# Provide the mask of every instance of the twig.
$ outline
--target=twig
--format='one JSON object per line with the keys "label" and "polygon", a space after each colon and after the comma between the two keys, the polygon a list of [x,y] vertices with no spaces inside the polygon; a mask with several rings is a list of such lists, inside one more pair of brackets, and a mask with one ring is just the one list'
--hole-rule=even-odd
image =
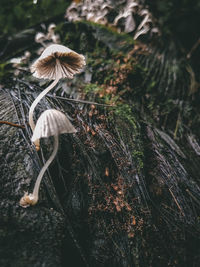
{"label": "twig", "polygon": [[180,113],[179,111],[178,117],[176,123],[176,125],[174,133],[174,139],[178,138],[177,137],[177,134],[180,122]]}
{"label": "twig", "polygon": [[200,39],[197,40],[197,41],[193,46],[187,55],[188,60],[190,57],[191,59],[191,56],[193,53],[197,48],[200,44]]}
{"label": "twig", "polygon": [[[50,94],[45,95],[52,98],[56,98],[64,100],[76,102],[80,103],[91,104],[101,106],[113,107],[116,105],[112,104],[110,105],[108,104],[103,104],[95,102],[89,101],[78,99],[74,99],[65,97],[55,96],[51,94]],[[30,86],[31,85],[26,82],[20,79],[18,79],[16,80],[30,87]],[[42,88],[36,85],[33,86],[37,86],[36,87],[41,89]]]}
{"label": "twig", "polygon": [[25,127],[24,125],[20,125],[6,121],[0,121],[0,124],[5,124],[15,127],[24,129],[22,128],[26,128]]}
{"label": "twig", "polygon": [[88,101],[77,99],[66,98],[66,97],[55,96],[48,94],[46,95],[52,98],[56,98],[64,100],[77,102],[82,103],[91,104],[101,106],[103,106],[112,107],[116,105],[102,104],[90,101]]}
{"label": "twig", "polygon": [[182,215],[184,216],[184,214],[182,210],[175,197],[173,193],[169,187],[169,190],[174,200]]}

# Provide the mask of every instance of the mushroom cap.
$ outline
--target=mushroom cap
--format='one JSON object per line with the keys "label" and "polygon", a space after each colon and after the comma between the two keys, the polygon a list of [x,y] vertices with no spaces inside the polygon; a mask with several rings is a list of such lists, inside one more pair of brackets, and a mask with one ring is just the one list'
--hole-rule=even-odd
{"label": "mushroom cap", "polygon": [[56,25],[53,23],[51,23],[48,27],[48,32],[50,32],[56,28]]}
{"label": "mushroom cap", "polygon": [[58,79],[65,78],[73,78],[73,75],[79,73],[82,69],[85,64],[85,57],[62,45],[56,44],[52,44],[45,49],[39,58],[35,61],[31,67],[31,71],[36,78],[53,79],[54,81],[57,77]]}
{"label": "mushroom cap", "polygon": [[38,32],[35,36],[35,42],[39,43],[45,40],[46,39],[45,34],[41,33],[43,32]]}
{"label": "mushroom cap", "polygon": [[50,136],[58,136],[59,134],[66,133],[76,133],[77,131],[73,126],[67,117],[61,112],[57,110],[53,109],[49,109],[49,110],[44,111],[39,118],[36,124],[31,141],[34,142],[39,139],[42,138],[46,138]]}

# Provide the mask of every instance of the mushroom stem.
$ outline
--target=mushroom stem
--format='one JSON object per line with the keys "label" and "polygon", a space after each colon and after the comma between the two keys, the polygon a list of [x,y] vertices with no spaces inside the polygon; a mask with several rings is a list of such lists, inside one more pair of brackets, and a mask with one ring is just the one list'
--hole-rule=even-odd
{"label": "mushroom stem", "polygon": [[[36,106],[43,97],[58,83],[59,79],[60,78],[56,78],[46,89],[42,91],[34,101],[31,106],[29,112],[29,124],[32,130],[33,131],[35,127],[35,124],[33,118],[33,113]],[[40,150],[40,141],[38,140],[37,139],[34,143],[35,146],[37,151]]]}
{"label": "mushroom stem", "polygon": [[44,41],[39,42],[41,43],[44,48],[48,47],[47,46],[44,42]]}
{"label": "mushroom stem", "polygon": [[54,148],[52,153],[50,157],[46,162],[42,168],[37,178],[33,191],[33,193],[27,194],[29,193],[25,193],[23,197],[20,200],[20,206],[22,206],[24,208],[28,207],[28,206],[37,204],[39,197],[39,190],[41,181],[44,174],[47,169],[55,157],[57,153],[58,149],[59,140],[58,135],[55,135],[54,138]]}
{"label": "mushroom stem", "polygon": [[32,130],[33,131],[35,127],[35,124],[33,118],[33,113],[36,106],[43,97],[58,83],[59,79],[60,78],[56,78],[46,89],[42,91],[34,101],[31,106],[29,112],[29,124]]}
{"label": "mushroom stem", "polygon": [[55,135],[54,138],[54,146],[53,151],[50,157],[46,162],[42,168],[37,178],[34,188],[33,192],[33,196],[34,196],[36,200],[36,201],[35,205],[36,204],[38,200],[40,184],[43,176],[45,172],[55,157],[57,153],[58,149],[59,141],[58,135]]}

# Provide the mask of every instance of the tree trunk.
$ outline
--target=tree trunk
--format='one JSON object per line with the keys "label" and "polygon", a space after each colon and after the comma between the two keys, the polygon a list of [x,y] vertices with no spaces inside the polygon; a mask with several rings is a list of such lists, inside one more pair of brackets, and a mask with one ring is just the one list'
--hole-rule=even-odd
{"label": "tree trunk", "polygon": [[[0,91],[0,119],[24,126],[24,128],[13,127],[6,124],[1,125],[1,141],[0,145],[1,161],[1,181],[0,266],[49,266],[91,266],[113,267],[142,266],[196,266],[200,265],[199,254],[199,176],[198,172],[200,148],[198,138],[198,130],[194,129],[191,113],[185,114],[183,109],[189,106],[196,111],[197,107],[185,89],[190,87],[190,77],[187,71],[187,62],[182,66],[182,58],[177,57],[175,48],[167,48],[149,47],[139,42],[135,45],[130,36],[114,32],[106,27],[87,22],[65,23],[59,27],[62,43],[87,56],[87,65],[84,71],[72,81],[60,81],[59,85],[36,108],[35,119],[46,109],[55,108],[67,114],[78,131],[75,135],[61,135],[58,155],[45,175],[40,191],[39,203],[35,206],[24,209],[18,204],[25,191],[31,192],[41,167],[52,151],[52,138],[41,140],[41,151],[37,153],[31,143],[31,131],[27,121],[30,104],[42,89],[43,85],[38,86],[39,81],[31,79],[31,74],[22,70],[18,76],[8,74],[2,83]],[[89,104],[69,100],[66,98],[81,98],[95,103]]]}

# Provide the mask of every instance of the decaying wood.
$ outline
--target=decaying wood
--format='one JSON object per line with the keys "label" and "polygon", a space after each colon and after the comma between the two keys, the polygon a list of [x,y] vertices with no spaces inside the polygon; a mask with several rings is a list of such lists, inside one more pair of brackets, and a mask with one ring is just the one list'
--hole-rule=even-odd
{"label": "decaying wood", "polygon": [[[31,81],[31,74],[21,71],[19,80],[10,75],[9,81],[5,81],[0,90],[0,119],[24,126],[26,128],[12,127],[7,124],[0,124],[1,184],[0,207],[0,266],[46,266],[50,267],[75,266],[123,267],[132,266],[199,266],[199,218],[200,202],[199,173],[199,157],[186,137],[173,139],[174,124],[169,122],[173,117],[172,113],[167,114],[167,119],[154,108],[152,115],[147,108],[156,88],[159,101],[165,103],[162,97],[171,97],[174,93],[178,97],[185,95],[180,91],[190,84],[186,76],[183,87],[179,76],[169,71],[171,57],[178,67],[179,60],[171,56],[164,66],[163,64],[165,56],[156,48],[152,48],[147,51],[144,44],[136,46],[132,43],[126,43],[127,38],[99,26],[84,22],[77,24],[64,24],[60,34],[63,39],[67,31],[73,39],[75,48],[88,54],[88,67],[73,81],[62,81],[55,89],[53,94],[46,97],[38,106],[35,113],[36,120],[44,109],[55,108],[65,113],[78,131],[74,136],[61,136],[58,154],[56,159],[45,176],[40,191],[40,200],[36,206],[24,209],[19,206],[19,201],[25,192],[31,190],[42,165],[51,153],[51,138],[41,142],[42,151],[37,153],[31,143],[31,131],[27,121],[29,107],[42,88],[37,80]],[[85,82],[87,71],[91,71],[92,75],[90,82]],[[139,69],[139,64],[147,66],[147,71]],[[67,98],[77,99],[77,94],[83,101],[71,101]],[[87,43],[81,44],[80,38],[86,38]],[[168,88],[169,91],[158,92],[163,88]],[[152,83],[151,77],[155,78],[156,85]],[[99,50],[94,51],[94,42]],[[121,43],[120,48],[115,45]],[[144,80],[141,76],[144,71]]]}

